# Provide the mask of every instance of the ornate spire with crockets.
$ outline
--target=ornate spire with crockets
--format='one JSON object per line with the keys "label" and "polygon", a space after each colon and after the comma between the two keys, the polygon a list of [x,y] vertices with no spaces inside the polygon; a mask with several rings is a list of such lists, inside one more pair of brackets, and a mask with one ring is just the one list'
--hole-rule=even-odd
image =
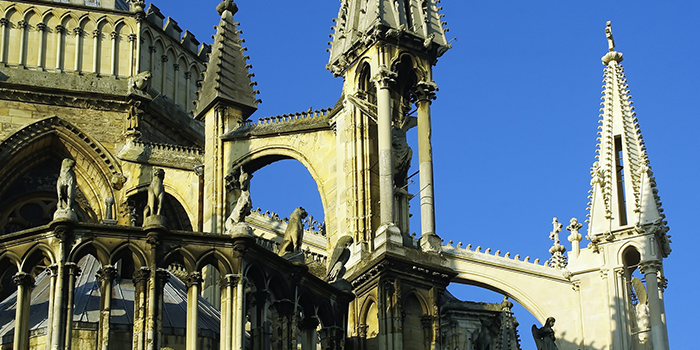
{"label": "ornate spire with crockets", "polygon": [[357,59],[361,57],[363,51],[379,40],[387,40],[396,44],[423,51],[430,57],[437,60],[449,47],[445,34],[447,30],[440,14],[441,7],[437,7],[435,0],[341,0],[339,13],[332,28],[335,32],[331,36],[330,58],[327,68],[336,75],[340,75],[343,71]]}
{"label": "ornate spire with crockets", "polygon": [[621,64],[623,55],[615,50],[610,22],[608,22],[605,31],[608,42],[609,51],[602,57],[602,62],[605,66],[596,160],[591,170],[591,189],[589,197],[589,238],[594,242],[598,239],[614,239],[614,232],[626,227],[636,227],[639,233],[654,231],[665,256],[670,253],[665,218],[641,133],[629,92],[624,70]]}
{"label": "ornate spire with crockets", "polygon": [[195,115],[199,118],[217,102],[240,108],[246,118],[256,110],[259,101],[256,97],[257,92],[252,88],[257,84],[251,81],[253,74],[249,73],[250,65],[246,62],[248,58],[245,54],[245,49],[242,45],[244,41],[238,35],[242,32],[237,29],[238,24],[233,20],[233,16],[238,10],[236,4],[231,0],[224,0],[217,6],[217,10],[221,17],[217,30],[207,66],[196,103]]}

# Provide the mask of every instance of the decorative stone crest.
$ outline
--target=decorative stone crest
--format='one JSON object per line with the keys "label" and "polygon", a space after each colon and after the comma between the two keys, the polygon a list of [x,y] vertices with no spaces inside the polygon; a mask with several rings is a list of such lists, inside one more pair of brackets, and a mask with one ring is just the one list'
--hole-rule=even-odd
{"label": "decorative stone crest", "polygon": [[552,221],[553,229],[550,233],[549,238],[554,242],[552,247],[548,251],[553,255],[548,261],[550,266],[555,268],[564,269],[567,265],[567,259],[565,255],[566,249],[563,245],[560,244],[559,233],[561,232],[563,225],[559,223],[556,217]]}

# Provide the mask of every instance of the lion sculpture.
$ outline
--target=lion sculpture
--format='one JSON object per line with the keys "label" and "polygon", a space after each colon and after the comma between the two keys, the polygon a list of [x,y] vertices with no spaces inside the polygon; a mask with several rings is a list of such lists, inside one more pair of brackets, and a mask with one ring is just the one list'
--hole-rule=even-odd
{"label": "lion sculpture", "polygon": [[146,218],[152,215],[161,215],[163,202],[165,195],[165,191],[163,183],[164,175],[164,169],[154,169],[152,179],[150,184],[148,188],[148,197],[147,204],[144,209],[143,217]]}
{"label": "lion sculpture", "polygon": [[289,252],[296,252],[300,251],[303,237],[303,221],[308,215],[304,208],[298,206],[290,215],[288,224],[284,236],[283,240],[279,248],[278,253],[279,256],[283,256]]}
{"label": "lion sculpture", "polygon": [[67,158],[63,160],[58,180],[57,181],[57,191],[58,197],[57,210],[72,210],[73,208],[76,183],[75,173],[74,171],[75,161]]}

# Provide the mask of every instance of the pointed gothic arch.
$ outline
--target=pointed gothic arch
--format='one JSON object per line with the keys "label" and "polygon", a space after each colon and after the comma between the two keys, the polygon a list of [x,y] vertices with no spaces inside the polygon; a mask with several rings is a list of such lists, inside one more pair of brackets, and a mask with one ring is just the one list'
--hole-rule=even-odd
{"label": "pointed gothic arch", "polygon": [[[40,120],[23,128],[0,143],[0,163],[5,165],[0,171],[0,178],[5,179],[0,185],[0,200],[6,211],[15,207],[14,202],[41,198],[47,206],[55,195],[54,182],[60,169],[59,163],[61,158],[72,158],[77,162],[75,167],[78,195],[79,214],[84,214],[79,218],[84,221],[96,221],[104,217],[103,203],[108,196],[114,198],[112,179],[121,175],[121,171],[117,162],[101,144],[70,123],[56,116]],[[38,178],[29,177],[40,183],[27,183],[22,186],[25,176],[36,172],[40,173]],[[34,196],[27,194],[34,191]],[[52,169],[45,169],[47,165]]]}

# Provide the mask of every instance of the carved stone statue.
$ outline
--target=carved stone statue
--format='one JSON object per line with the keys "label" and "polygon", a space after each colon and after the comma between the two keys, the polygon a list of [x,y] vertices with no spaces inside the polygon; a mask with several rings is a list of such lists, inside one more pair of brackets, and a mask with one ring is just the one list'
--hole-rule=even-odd
{"label": "carved stone statue", "polygon": [[147,204],[144,209],[143,215],[144,221],[144,226],[146,226],[148,221],[151,223],[156,223],[162,224],[162,209],[165,193],[163,182],[165,174],[163,169],[154,169],[152,179],[148,189],[148,197]]}
{"label": "carved stone statue", "polygon": [[408,170],[410,169],[413,152],[406,140],[406,134],[404,130],[396,128],[392,129],[392,144],[394,184],[398,188],[405,186],[407,183]]}
{"label": "carved stone statue", "polygon": [[140,122],[143,116],[144,112],[141,108],[140,110],[141,101],[136,101],[130,100],[129,103],[130,107],[126,117],[126,134],[139,134],[139,128]]}
{"label": "carved stone statue", "polygon": [[606,27],[605,31],[607,40],[608,42],[609,50],[610,52],[614,51],[615,47],[614,39],[612,33],[611,22],[609,21],[606,22]]}
{"label": "carved stone statue", "polygon": [[234,192],[234,197],[236,200],[231,212],[225,223],[225,227],[228,232],[232,230],[235,225],[245,221],[245,217],[249,215],[252,208],[252,202],[250,194],[250,180],[252,177],[240,167],[233,170],[227,177],[230,183],[228,187]]}
{"label": "carved stone statue", "polygon": [[130,87],[134,88],[140,91],[146,91],[152,78],[152,74],[149,70],[138,74],[130,78]]}
{"label": "carved stone statue", "polygon": [[73,207],[75,202],[76,180],[74,169],[75,161],[71,159],[65,158],[62,163],[56,187],[58,200],[57,205],[57,209],[54,215],[54,219],[61,218],[65,218],[73,220],[77,220]]}
{"label": "carved stone statue", "polygon": [[345,265],[349,259],[351,254],[349,247],[353,242],[353,238],[350,236],[343,236],[338,239],[336,246],[333,251],[330,260],[328,273],[326,279],[331,284],[341,280],[346,272]]}
{"label": "carved stone statue", "polygon": [[548,317],[543,327],[539,328],[533,323],[532,328],[533,337],[537,346],[537,350],[559,350],[555,343],[555,337],[553,327],[555,323],[555,319],[552,317]]}
{"label": "carved stone statue", "polygon": [[300,252],[303,238],[303,219],[307,217],[308,214],[303,207],[297,207],[290,215],[288,224],[284,236],[283,240],[279,248],[278,253],[279,256],[283,256],[289,253]]}

